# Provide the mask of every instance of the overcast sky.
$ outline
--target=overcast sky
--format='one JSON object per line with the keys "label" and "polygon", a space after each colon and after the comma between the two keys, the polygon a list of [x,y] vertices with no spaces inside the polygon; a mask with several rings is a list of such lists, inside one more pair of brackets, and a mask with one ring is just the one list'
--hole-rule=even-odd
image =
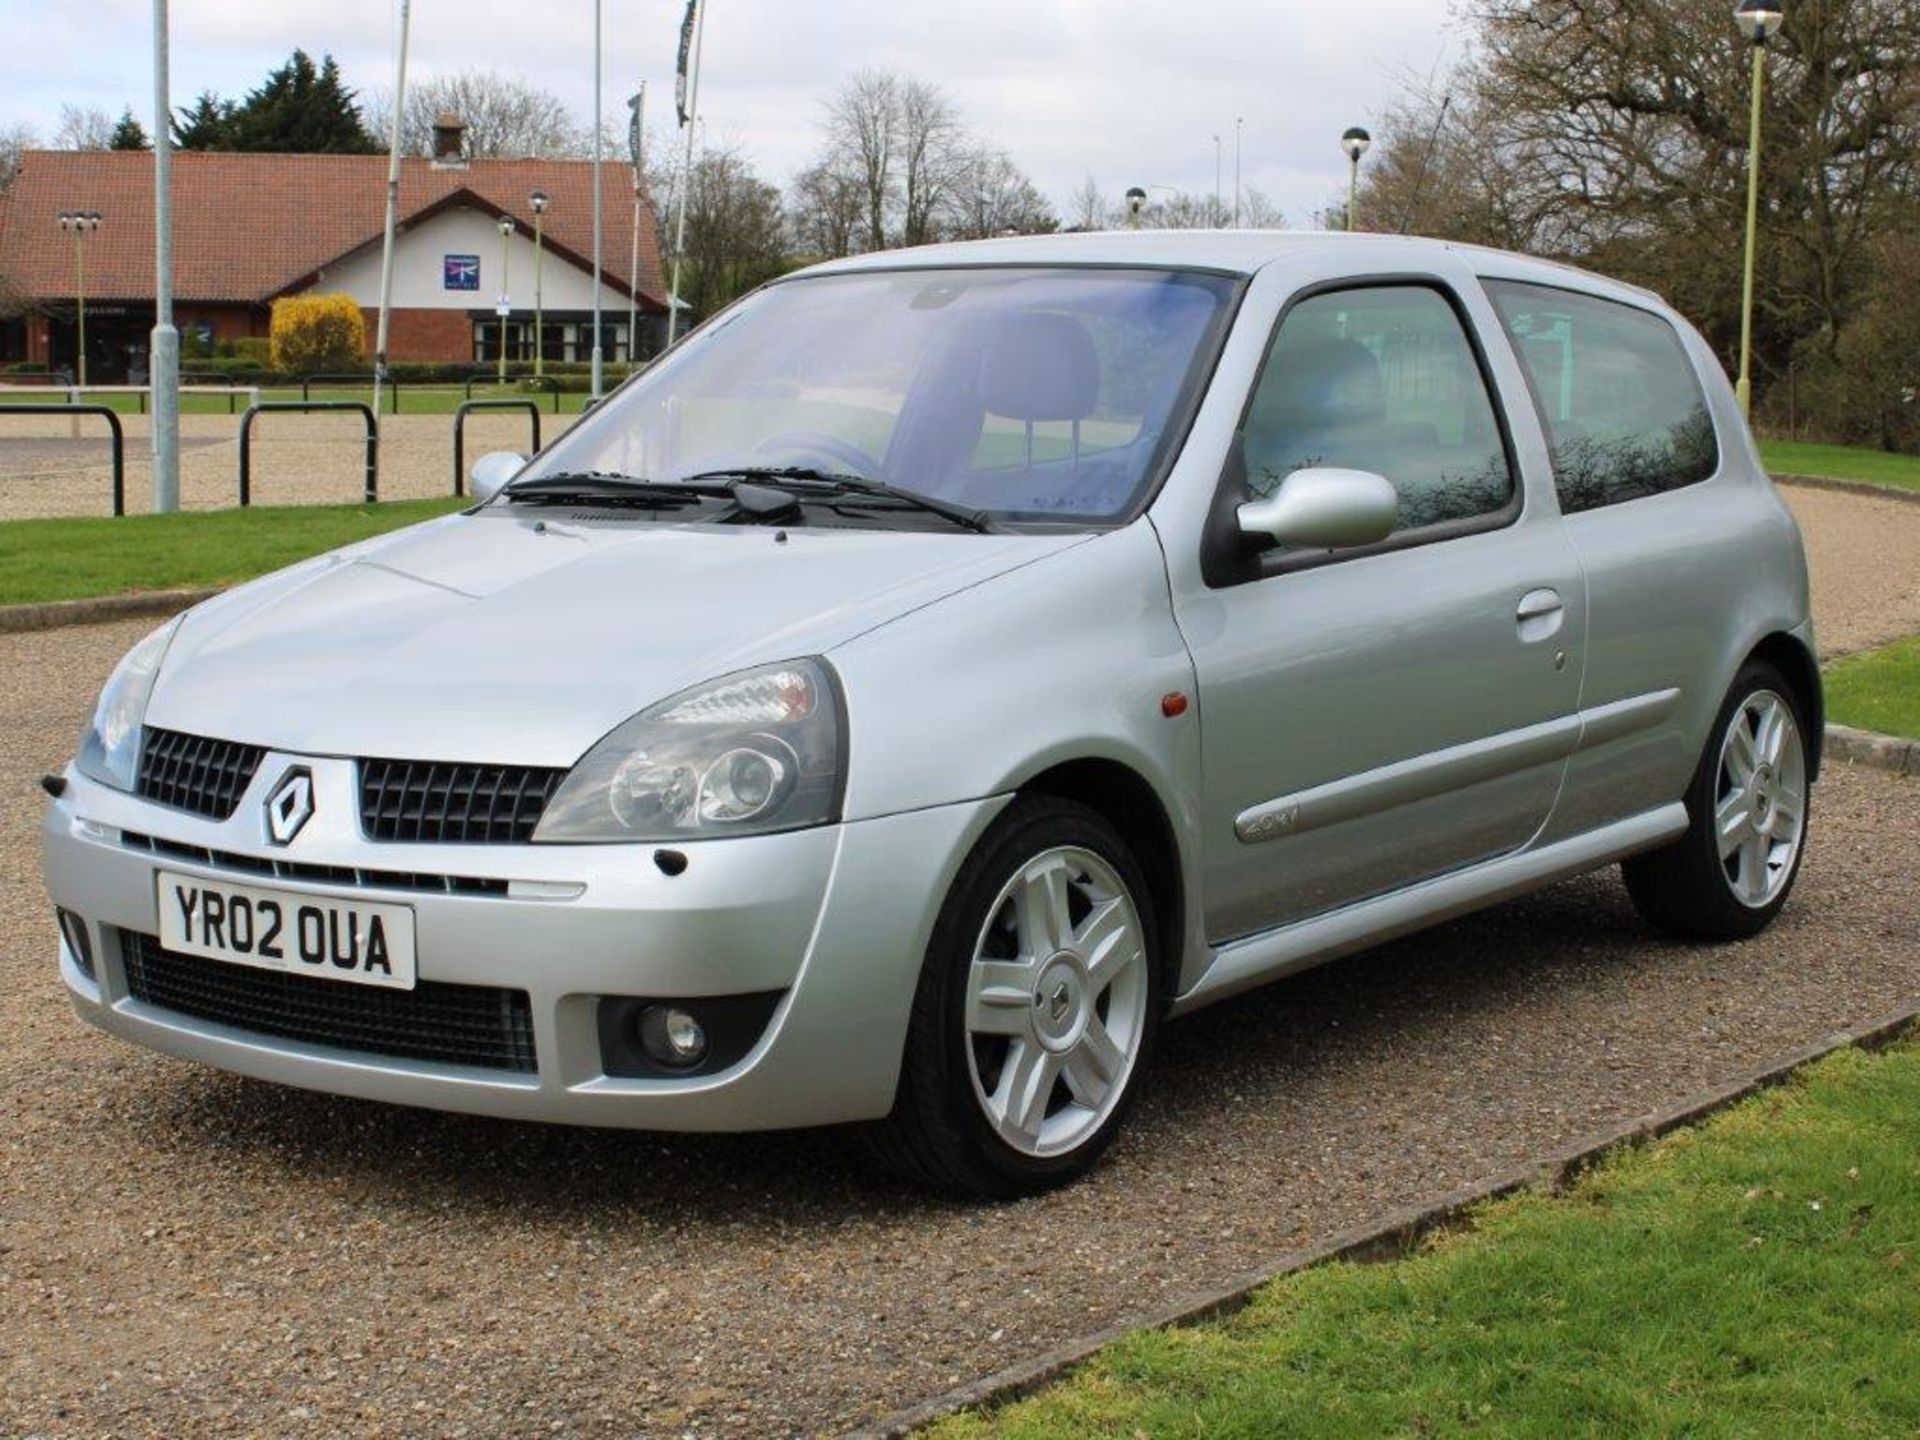
{"label": "overcast sky", "polygon": [[[821,98],[861,67],[891,67],[944,85],[975,129],[1008,150],[1060,208],[1089,174],[1113,195],[1134,184],[1212,190],[1216,134],[1222,138],[1224,191],[1232,192],[1235,117],[1243,117],[1243,174],[1301,226],[1344,189],[1344,162],[1336,141],[1347,124],[1372,122],[1388,99],[1459,51],[1460,33],[1432,0],[709,0],[700,106],[711,138],[744,145],[767,178],[783,185],[817,147]],[[0,126],[24,123],[50,135],[65,103],[100,107],[116,117],[127,104],[151,127],[151,6],[147,0],[0,0]],[[350,83],[362,91],[390,86],[397,0],[174,0],[173,91],[176,107],[206,88],[234,96],[253,86],[295,46],[336,55]],[[479,66],[519,72],[588,113],[591,108],[591,0],[414,0],[411,68],[421,75]],[[672,67],[682,0],[605,0],[605,112],[617,126],[636,81],[647,80],[649,126],[671,126]]]}

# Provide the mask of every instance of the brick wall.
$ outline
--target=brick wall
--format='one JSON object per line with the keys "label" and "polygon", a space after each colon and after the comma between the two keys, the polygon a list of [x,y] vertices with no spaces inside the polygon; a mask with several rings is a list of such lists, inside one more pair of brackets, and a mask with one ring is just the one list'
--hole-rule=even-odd
{"label": "brick wall", "polygon": [[[390,316],[389,357],[390,361],[470,362],[473,354],[472,320],[464,310],[413,309],[395,308]],[[371,357],[377,335],[378,313],[367,309],[365,316],[367,347]]]}

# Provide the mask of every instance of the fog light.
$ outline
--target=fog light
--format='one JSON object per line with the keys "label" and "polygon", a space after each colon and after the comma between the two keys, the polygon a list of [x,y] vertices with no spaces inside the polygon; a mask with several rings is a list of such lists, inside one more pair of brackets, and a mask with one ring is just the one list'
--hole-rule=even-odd
{"label": "fog light", "polygon": [[680,1068],[696,1065],[705,1057],[708,1047],[706,1030],[691,1012],[673,1005],[653,1005],[642,1012],[638,1026],[641,1043],[648,1055],[659,1064]]}
{"label": "fog light", "polygon": [[80,971],[90,979],[94,978],[94,972],[90,939],[85,922],[74,913],[63,908],[57,908],[57,920],[64,940]]}

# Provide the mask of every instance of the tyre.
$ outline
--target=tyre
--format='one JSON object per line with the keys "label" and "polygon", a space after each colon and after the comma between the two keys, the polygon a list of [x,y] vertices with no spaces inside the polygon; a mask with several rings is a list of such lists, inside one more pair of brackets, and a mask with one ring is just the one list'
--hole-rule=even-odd
{"label": "tyre", "polygon": [[1028,795],[1014,800],[977,844],[957,875],[935,925],[916,993],[894,1110],[868,1134],[879,1159],[912,1183],[957,1197],[1014,1198],[1065,1184],[1092,1169],[1119,1128],[1149,1056],[1160,1019],[1159,946],[1149,892],[1126,842],[1097,812],[1071,801]]}
{"label": "tyre", "polygon": [[1626,860],[1621,867],[1629,893],[1641,916],[1670,935],[1693,940],[1735,940],[1762,932],[1783,906],[1797,875],[1808,831],[1810,791],[1802,704],[1781,673],[1767,662],[1749,661],[1739,672],[1716,721],[1685,800],[1690,823],[1684,835],[1664,847]]}

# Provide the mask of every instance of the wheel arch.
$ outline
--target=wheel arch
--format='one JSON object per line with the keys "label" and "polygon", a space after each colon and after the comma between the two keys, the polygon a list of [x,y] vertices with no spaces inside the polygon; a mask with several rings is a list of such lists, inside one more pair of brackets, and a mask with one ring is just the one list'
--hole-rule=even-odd
{"label": "wheel arch", "polygon": [[1157,791],[1143,775],[1123,762],[1107,758],[1086,757],[1057,763],[1021,782],[1018,793],[1048,795],[1081,803],[1098,813],[1117,829],[1140,865],[1150,891],[1161,954],[1163,994],[1169,997],[1177,993],[1182,964],[1187,911],[1182,854],[1171,818]]}
{"label": "wheel arch", "polygon": [[1746,660],[1764,660],[1779,669],[1793,687],[1806,715],[1809,732],[1807,739],[1809,781],[1818,779],[1824,743],[1825,714],[1823,684],[1818,663],[1808,646],[1797,635],[1784,631],[1774,631],[1766,636],[1748,652]]}

